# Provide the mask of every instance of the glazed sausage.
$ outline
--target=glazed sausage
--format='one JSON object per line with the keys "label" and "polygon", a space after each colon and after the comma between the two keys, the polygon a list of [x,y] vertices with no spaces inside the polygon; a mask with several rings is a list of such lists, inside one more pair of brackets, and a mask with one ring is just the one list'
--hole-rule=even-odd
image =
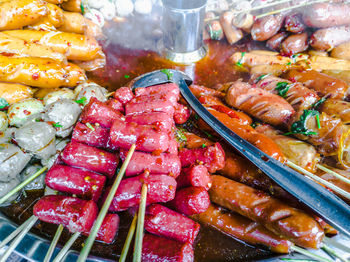
{"label": "glazed sausage", "polygon": [[263,226],[249,219],[235,213],[231,213],[220,207],[213,204],[210,204],[209,208],[205,212],[198,214],[190,216],[194,220],[202,224],[208,225],[215,228],[220,231],[232,237],[237,238],[249,244],[256,245],[262,245],[268,248],[272,251],[278,253],[288,253],[289,249],[292,244],[291,242],[276,234],[268,230]]}
{"label": "glazed sausage", "polygon": [[181,173],[179,177],[178,176],[176,180],[177,182],[177,187],[178,189],[191,186],[198,187],[202,187],[206,189],[207,190],[210,188],[211,184],[211,180],[210,175],[207,168],[203,165],[195,165],[195,166],[187,168],[183,168]]}
{"label": "glazed sausage", "polygon": [[251,35],[253,39],[254,40],[259,41],[263,41],[267,40],[276,34],[281,28],[283,24],[284,19],[282,15],[269,15],[271,16],[266,16],[262,18],[257,19],[254,23],[251,29]]}
{"label": "glazed sausage", "polygon": [[15,83],[19,83],[36,87],[47,88],[57,88],[63,86],[74,87],[81,82],[85,81],[86,77],[83,71],[75,65],[70,63],[66,65],[54,61],[50,59],[36,58],[31,57],[15,58],[3,56],[0,56],[0,81]]}
{"label": "glazed sausage", "polygon": [[202,96],[208,95],[219,98],[223,98],[225,97],[224,93],[221,92],[217,90],[210,88],[205,87],[205,86],[196,85],[192,85],[189,87],[192,93],[198,98]]}
{"label": "glazed sausage", "polygon": [[256,127],[256,130],[261,133],[266,135],[272,139],[279,147],[287,159],[309,171],[314,173],[317,169],[316,164],[318,164],[320,160],[320,156],[312,145],[290,137],[281,134],[282,133],[270,126],[265,124],[266,125],[260,125]]}
{"label": "glazed sausage", "polygon": [[77,34],[57,31],[53,32],[42,31],[26,30],[13,30],[11,31],[2,32],[10,36],[19,38],[31,43],[32,42],[38,43],[44,46],[51,48],[54,51],[66,55],[68,59],[72,60],[87,61],[91,60],[97,57],[101,48],[95,38],[88,36]]}
{"label": "glazed sausage", "polygon": [[156,112],[162,112],[166,113],[171,117],[173,116],[175,112],[174,103],[165,98],[160,98],[149,96],[140,96],[139,99],[135,100],[135,98],[129,102],[125,105],[125,112],[126,116],[134,115],[143,113]]}
{"label": "glazed sausage", "polygon": [[331,99],[327,99],[320,107],[320,110],[331,116],[334,116],[341,119],[344,124],[349,124],[350,122],[350,103],[348,102],[337,99],[335,99],[329,98]]}
{"label": "glazed sausage", "polygon": [[20,29],[25,26],[30,25],[38,21],[47,14],[47,9],[45,1],[39,0],[11,0],[13,1],[8,1],[0,3],[0,9],[2,13],[0,21],[0,30]]}
{"label": "glazed sausage", "polygon": [[289,36],[282,42],[281,47],[281,53],[285,55],[290,56],[294,54],[300,53],[304,51],[308,48],[308,35],[305,31],[304,33],[291,35]]}
{"label": "glazed sausage", "polygon": [[287,15],[285,18],[285,26],[286,30],[292,33],[299,33],[303,32],[306,28],[306,27],[302,20],[301,14],[297,13],[295,14]]}
{"label": "glazed sausage", "polygon": [[72,139],[72,141],[74,141],[96,147],[105,148],[107,147],[107,143],[109,138],[109,130],[98,125],[91,124],[88,126],[80,122],[78,122],[75,126],[73,130]]}
{"label": "glazed sausage", "polygon": [[62,6],[63,9],[67,11],[82,13],[81,4],[82,3],[81,0],[66,0],[68,1],[63,1],[61,6]]}
{"label": "glazed sausage", "polygon": [[190,117],[190,111],[188,107],[179,103],[175,106],[174,119],[175,123],[178,124],[184,124]]}
{"label": "glazed sausage", "polygon": [[237,42],[243,38],[243,34],[241,30],[232,25],[232,20],[234,16],[234,15],[233,11],[227,11],[220,15],[220,23],[223,30],[226,38],[229,44],[231,45]]}
{"label": "glazed sausage", "polygon": [[350,91],[348,84],[344,81],[313,70],[304,70],[290,69],[285,75],[286,78],[293,82],[299,82],[307,87],[312,89],[316,91],[320,96],[325,96],[340,99],[345,99],[348,95]]}
{"label": "glazed sausage", "polygon": [[291,207],[276,199],[262,192],[221,176],[216,175],[212,176],[213,184],[209,192],[211,201],[249,218],[263,225],[274,233],[290,240],[300,246],[307,248],[319,248],[322,243],[324,232],[318,223],[313,218],[302,211]]}
{"label": "glazed sausage", "polygon": [[126,116],[125,119],[128,122],[134,122],[140,125],[146,125],[153,126],[155,130],[161,131],[169,133],[171,132],[173,127],[174,127],[174,121],[167,113],[161,112],[146,112],[148,113],[144,113]]}
{"label": "glazed sausage", "polygon": [[177,191],[174,199],[172,203],[177,211],[187,216],[195,214],[198,214],[206,211],[210,204],[210,201],[208,193],[205,188],[201,187],[186,187],[188,188],[184,188]]}
{"label": "glazed sausage", "polygon": [[197,148],[202,147],[206,147],[214,144],[215,143],[210,140],[209,139],[200,137],[194,134],[189,132],[185,132],[184,135],[185,135],[187,140],[186,143],[185,147],[189,149]]}
{"label": "glazed sausage", "polygon": [[294,111],[290,104],[282,98],[274,94],[272,94],[260,88],[252,88],[252,86],[246,83],[239,81],[235,81],[231,86],[228,91],[226,95],[226,100],[227,104],[248,113],[253,116],[265,122],[269,123],[273,125],[285,125],[288,121],[290,117],[294,114]]}
{"label": "glazed sausage", "polygon": [[333,49],[331,53],[331,57],[342,59],[350,60],[350,51],[349,53],[350,45],[350,41],[348,41],[339,45],[334,48]]}
{"label": "glazed sausage", "polygon": [[41,18],[39,21],[29,26],[28,25],[28,29],[36,30],[53,31],[54,31],[63,24],[63,10],[56,5],[54,4],[48,3],[47,6],[47,11],[48,11],[46,16]]}
{"label": "glazed sausage", "polygon": [[253,82],[256,82],[256,87],[284,98],[296,111],[310,108],[313,104],[319,100],[319,98],[316,92],[305,87],[299,83],[293,83],[289,81],[279,77],[271,76],[267,75],[260,79],[256,78]]}
{"label": "glazed sausage", "polygon": [[69,12],[63,11],[63,16],[61,25],[56,28],[60,31],[79,34],[84,34],[86,30],[87,24],[86,26],[86,21],[82,14],[74,12]]}
{"label": "glazed sausage", "polygon": [[288,33],[284,32],[280,32],[270,38],[266,43],[267,47],[274,50],[279,51],[282,43],[287,37],[288,35]]}
{"label": "glazed sausage", "polygon": [[89,232],[97,216],[98,212],[98,208],[95,202],[91,200],[90,201],[82,200],[78,198],[74,197],[69,197],[61,195],[50,195],[42,197],[34,206],[33,209],[33,214],[43,221],[54,224],[61,224],[66,227],[71,233],[78,232]]}
{"label": "glazed sausage", "polygon": [[339,27],[334,27],[330,28],[320,29],[313,33],[310,39],[310,45],[314,48],[318,50],[327,50],[327,51],[343,43],[350,41],[350,26],[337,26]]}
{"label": "glazed sausage", "polygon": [[4,55],[8,55],[18,57],[32,57],[47,58],[52,59],[58,62],[66,62],[66,57],[62,53],[54,52],[51,48],[35,43],[28,43],[27,41],[20,39],[1,33],[0,34],[0,54]]}
{"label": "glazed sausage", "polygon": [[194,241],[199,232],[200,225],[189,218],[174,211],[168,208],[158,204],[152,204],[151,206],[147,207],[145,217],[145,230],[153,234],[175,240],[184,243],[189,243],[193,244]]}
{"label": "glazed sausage", "polygon": [[136,97],[141,96],[149,96],[164,95],[171,101],[175,104],[179,99],[180,95],[180,91],[178,85],[174,83],[167,83],[165,84],[150,86],[145,88],[141,87],[135,89],[135,95]]}
{"label": "glazed sausage", "polygon": [[10,105],[12,104],[28,98],[32,97],[33,91],[31,88],[25,85],[18,84],[12,83],[5,83],[1,82],[0,85],[0,97],[6,100]]}
{"label": "glazed sausage", "polygon": [[303,9],[302,18],[305,24],[310,27],[319,28],[326,28],[330,27],[343,25],[350,24],[350,19],[348,15],[346,15],[350,13],[350,5],[347,3],[315,3],[317,4],[310,5]]}
{"label": "glazed sausage", "polygon": [[102,68],[106,65],[106,59],[105,55],[101,49],[97,54],[95,58],[91,60],[86,61],[82,61],[74,60],[73,62],[84,70],[89,72],[92,71]]}
{"label": "glazed sausage", "polygon": [[132,91],[129,87],[119,87],[114,93],[114,98],[118,100],[124,105],[131,101],[134,97],[134,95]]}

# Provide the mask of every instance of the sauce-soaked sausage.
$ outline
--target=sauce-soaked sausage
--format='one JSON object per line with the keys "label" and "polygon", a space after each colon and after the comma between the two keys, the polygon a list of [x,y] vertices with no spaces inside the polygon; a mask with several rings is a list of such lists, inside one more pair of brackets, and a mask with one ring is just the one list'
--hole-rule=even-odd
{"label": "sauce-soaked sausage", "polygon": [[293,82],[299,82],[307,87],[312,89],[316,91],[320,96],[325,96],[340,99],[344,99],[348,96],[349,92],[349,88],[348,84],[344,81],[327,75],[313,70],[304,70],[290,69],[285,75],[286,78]]}
{"label": "sauce-soaked sausage", "polygon": [[347,102],[342,100],[329,98],[322,104],[321,105],[320,109],[321,111],[326,113],[331,116],[334,116],[341,119],[344,124],[349,124],[350,122],[350,102]]}
{"label": "sauce-soaked sausage", "polygon": [[285,18],[285,27],[287,31],[294,33],[300,33],[302,32],[306,29],[306,25],[303,23],[302,19],[301,14],[297,13],[289,15],[288,14]]}
{"label": "sauce-soaked sausage", "polygon": [[269,15],[271,16],[266,16],[262,18],[257,19],[254,23],[251,29],[251,35],[253,39],[254,40],[259,41],[263,41],[267,40],[273,36],[279,31],[282,26],[284,20],[282,15]]}
{"label": "sauce-soaked sausage", "polygon": [[271,93],[278,95],[282,97],[296,110],[307,109],[313,105],[313,104],[319,100],[319,98],[316,92],[305,87],[299,83],[293,83],[289,81],[282,78],[268,75],[257,81],[258,79],[251,81],[256,82],[256,87],[263,89]]}
{"label": "sauce-soaked sausage", "polygon": [[282,42],[281,47],[281,53],[284,55],[290,56],[294,54],[300,53],[304,51],[308,48],[308,35],[305,31],[304,33],[291,35],[289,36]]}
{"label": "sauce-soaked sausage", "polygon": [[318,223],[313,218],[302,211],[291,207],[261,191],[259,191],[234,181],[221,176],[212,175],[213,184],[209,192],[211,200],[215,203],[236,212],[253,220],[263,225],[274,233],[287,238],[298,245],[307,248],[319,248],[322,243],[324,232]]}
{"label": "sauce-soaked sausage", "polygon": [[283,31],[271,37],[266,43],[267,47],[274,50],[279,51],[282,43],[284,39],[286,39],[288,35],[288,33]]}
{"label": "sauce-soaked sausage", "polygon": [[236,81],[231,84],[231,86],[226,94],[226,100],[227,104],[248,113],[253,116],[265,122],[269,123],[273,125],[278,125],[282,126],[286,124],[290,118],[294,114],[294,110],[289,103],[282,98],[274,94],[268,92],[263,89],[259,88],[252,88],[252,86],[246,83],[240,81]]}
{"label": "sauce-soaked sausage", "polygon": [[329,50],[343,43],[350,41],[350,26],[337,26],[339,27],[334,27],[322,29],[320,29],[313,33],[310,39],[310,44],[314,49],[321,50]]}
{"label": "sauce-soaked sausage", "polygon": [[193,219],[197,221],[202,224],[208,225],[215,228],[220,231],[232,237],[237,238],[246,242],[253,245],[263,245],[267,247],[272,251],[278,253],[288,253],[289,249],[292,244],[291,242],[275,234],[268,230],[263,226],[249,219],[238,214],[228,212],[228,211],[220,207],[213,204],[210,204],[209,208],[203,213],[190,216]]}
{"label": "sauce-soaked sausage", "polygon": [[192,85],[189,87],[192,93],[198,98],[205,95],[210,95],[219,98],[224,98],[225,94],[217,90],[198,85]]}

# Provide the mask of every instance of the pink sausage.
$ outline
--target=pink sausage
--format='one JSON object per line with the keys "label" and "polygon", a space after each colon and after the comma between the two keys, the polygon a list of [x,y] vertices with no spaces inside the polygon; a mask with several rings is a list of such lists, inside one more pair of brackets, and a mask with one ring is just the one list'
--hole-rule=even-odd
{"label": "pink sausage", "polygon": [[178,212],[182,213],[187,216],[204,212],[207,210],[210,204],[210,200],[208,192],[202,187],[190,187],[182,189],[181,189],[176,192],[176,194],[175,198],[173,202],[175,208]]}
{"label": "pink sausage", "polygon": [[63,151],[61,155],[62,160],[68,165],[84,168],[88,170],[104,174],[110,178],[112,178],[119,163],[119,159],[116,154],[111,153],[104,150],[89,146],[81,143],[75,142],[70,142]]}
{"label": "pink sausage", "polygon": [[[151,174],[167,174],[176,178],[180,174],[181,168],[181,163],[179,158],[177,155],[162,153],[159,155],[154,155],[147,153],[143,152],[139,152],[135,151],[133,155],[126,170],[125,175],[128,176],[133,176],[144,172],[146,168]],[[128,152],[122,149],[120,152],[120,158],[124,161]]]}
{"label": "pink sausage", "polygon": [[174,98],[175,96],[176,101],[178,101],[180,96],[180,91],[178,86],[174,83],[168,83],[166,84],[151,86],[144,88],[136,88],[135,91],[135,95],[137,96],[141,96],[141,95],[145,96],[145,95],[164,94],[171,94]]}
{"label": "pink sausage", "polygon": [[169,137],[168,133],[160,131],[156,131],[152,126],[143,125],[139,125],[133,122],[127,122],[120,119],[116,119],[113,124],[110,131],[110,141],[113,146],[117,148],[125,149],[129,149],[132,145],[132,144],[136,144],[136,150],[151,152],[157,151],[158,152],[164,152],[168,150],[169,146]]}
{"label": "pink sausage", "polygon": [[106,148],[108,140],[109,134],[109,129],[104,128],[100,126],[93,125],[92,123],[90,127],[89,127],[82,123],[78,122],[74,128],[72,136],[72,140],[78,142],[86,144],[92,146],[97,147]]}
{"label": "pink sausage", "polygon": [[[97,240],[104,242],[108,244],[112,243],[114,240],[117,234],[119,228],[119,224],[120,220],[118,214],[107,214],[104,219],[100,228],[97,234],[96,239]],[[87,236],[90,234],[90,230],[82,233],[83,235]]]}
{"label": "pink sausage", "polygon": [[139,114],[126,116],[126,121],[129,122],[134,122],[141,125],[150,125],[154,126],[156,130],[167,132],[171,132],[173,127],[174,127],[174,122],[172,118],[166,113],[162,112],[146,112],[148,113],[143,113]]}
{"label": "pink sausage", "polygon": [[188,242],[192,244],[198,234],[200,227],[200,225],[189,218],[168,208],[158,204],[152,204],[147,208],[145,218],[145,230],[153,234],[175,240],[181,242],[186,243]]}
{"label": "pink sausage", "polygon": [[190,115],[190,111],[188,107],[184,105],[178,103],[175,107],[174,118],[175,123],[178,124],[184,124],[189,119]]}
{"label": "pink sausage", "polygon": [[187,168],[183,168],[181,173],[179,177],[178,176],[176,180],[178,189],[181,188],[192,186],[205,188],[207,191],[210,188],[212,183],[210,175],[207,168],[203,165],[197,165],[192,167]]}
{"label": "pink sausage", "polygon": [[80,169],[68,166],[60,165],[54,165],[47,173],[45,179],[46,185],[55,190],[71,194],[75,194],[81,198],[90,200],[91,199],[97,202],[102,192],[106,179],[106,177],[93,172]]}
{"label": "pink sausage", "polygon": [[74,197],[70,197],[59,195],[49,195],[43,197],[34,205],[33,210],[33,214],[38,217],[42,221],[54,224],[61,224],[67,228],[71,232],[85,232],[90,230],[97,216],[98,212],[98,208],[95,202],[91,200],[84,200]]}
{"label": "pink sausage", "polygon": [[174,110],[174,105],[168,100],[164,98],[159,98],[161,99],[153,100],[146,100],[142,102],[136,102],[133,100],[129,102],[129,103],[125,105],[125,113],[128,117],[128,115],[132,115],[144,113],[149,112],[162,112],[167,113],[171,118],[174,114],[175,108]]}
{"label": "pink sausage", "polygon": [[115,110],[120,112],[123,113],[124,113],[124,105],[119,100],[115,99],[112,98],[107,101],[107,105]]}
{"label": "pink sausage", "polygon": [[101,125],[102,127],[109,128],[112,126],[114,119],[121,117],[121,113],[115,110],[104,103],[100,101],[93,97],[92,96],[89,103],[85,106],[81,115],[81,122],[86,123],[97,123]]}
{"label": "pink sausage", "polygon": [[117,89],[114,94],[114,98],[121,102],[122,104],[123,105],[124,105],[130,101],[134,98],[134,95],[132,91],[129,87],[122,87],[118,89]]}

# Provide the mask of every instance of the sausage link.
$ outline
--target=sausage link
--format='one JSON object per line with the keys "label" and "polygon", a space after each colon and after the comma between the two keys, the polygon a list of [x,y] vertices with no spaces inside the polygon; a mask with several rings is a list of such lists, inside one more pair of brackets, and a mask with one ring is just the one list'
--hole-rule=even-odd
{"label": "sausage link", "polygon": [[82,11],[81,7],[82,1],[80,0],[66,0],[68,1],[63,1],[62,6],[61,4],[63,10],[68,11],[82,13]]}
{"label": "sausage link", "polygon": [[304,33],[291,35],[289,36],[282,42],[281,47],[281,53],[284,55],[290,56],[294,54],[300,53],[304,51],[308,48],[308,35],[305,31]]}
{"label": "sausage link", "polygon": [[284,32],[280,32],[270,38],[266,43],[267,47],[274,50],[279,51],[282,43],[287,37],[288,35],[288,33]]}
{"label": "sausage link", "polygon": [[47,15],[39,20],[35,23],[27,27],[30,29],[37,30],[51,31],[54,31],[63,24],[63,10],[55,4],[47,3]]}
{"label": "sausage link", "polygon": [[310,39],[310,45],[314,48],[318,50],[329,50],[343,43],[350,41],[350,26],[337,26],[339,27],[334,27],[322,29],[320,29],[313,33],[313,34]]}
{"label": "sausage link", "polygon": [[350,91],[348,84],[344,81],[313,70],[304,70],[290,69],[285,75],[286,78],[293,82],[300,82],[305,86],[314,90],[321,96],[329,96],[333,98],[341,99],[345,99],[348,95]]}
{"label": "sausage link", "polygon": [[263,41],[267,40],[276,34],[281,28],[282,27],[284,18],[280,15],[269,15],[271,16],[266,16],[255,21],[251,29],[251,35],[253,39],[254,40],[259,41]]}
{"label": "sausage link", "polygon": [[0,97],[6,100],[10,105],[14,103],[18,102],[27,98],[31,98],[33,93],[33,89],[29,87],[24,85],[12,83],[5,83],[1,82],[0,85]]}
{"label": "sausage link", "polygon": [[269,123],[273,125],[278,125],[282,126],[286,124],[291,116],[294,114],[294,110],[290,104],[282,98],[274,94],[268,92],[263,89],[259,88],[252,88],[252,86],[245,82],[237,81],[232,83],[226,95],[226,101],[229,105],[248,113],[253,116],[265,122]]}
{"label": "sausage link", "polygon": [[243,38],[243,33],[241,29],[235,27],[232,23],[232,19],[234,18],[234,14],[233,11],[227,11],[223,13],[222,13],[220,17],[220,23],[226,38],[229,44],[231,45],[237,42]]}
{"label": "sausage link", "polygon": [[350,60],[350,51],[349,53],[350,45],[350,41],[348,41],[339,45],[334,48],[333,49],[331,53],[331,57],[342,59]]}
{"label": "sausage link", "polygon": [[276,234],[268,230],[263,226],[249,219],[237,214],[228,212],[222,208],[217,206],[211,203],[209,207],[205,212],[198,214],[190,216],[194,220],[202,224],[208,225],[215,228],[220,231],[232,237],[237,238],[249,244],[256,245],[262,245],[268,247],[272,251],[278,253],[288,253],[289,249],[292,244],[291,242]]}
{"label": "sausage link", "polygon": [[296,111],[310,108],[313,104],[319,100],[319,98],[316,92],[305,87],[299,83],[293,83],[289,81],[279,77],[271,76],[266,76],[261,79],[258,82],[257,79],[251,81],[256,82],[256,87],[284,98]]}
{"label": "sausage link", "polygon": [[84,34],[86,30],[86,21],[82,14],[74,12],[69,12],[63,11],[63,17],[61,25],[56,28],[59,30],[65,32],[80,34]]}
{"label": "sausage link", "polygon": [[303,23],[302,19],[301,14],[297,13],[289,15],[288,14],[285,18],[285,27],[287,31],[294,33],[300,33],[302,32],[306,29],[306,25]]}
{"label": "sausage link", "polygon": [[318,223],[313,218],[302,211],[291,207],[276,199],[275,199],[261,191],[259,191],[221,176],[212,175],[213,184],[209,192],[211,200],[215,203],[227,208],[251,219],[263,225],[274,233],[290,240],[296,244],[306,248],[319,248],[322,243],[324,232]]}
{"label": "sausage link", "polygon": [[349,124],[350,122],[350,102],[343,101],[338,99],[334,99],[330,98],[331,99],[328,99],[321,105],[320,110],[331,116],[334,116],[341,119],[344,124]]}

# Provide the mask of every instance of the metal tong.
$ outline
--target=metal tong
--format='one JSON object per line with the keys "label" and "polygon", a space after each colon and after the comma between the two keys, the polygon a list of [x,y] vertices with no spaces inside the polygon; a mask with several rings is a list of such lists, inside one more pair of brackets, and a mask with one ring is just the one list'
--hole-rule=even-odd
{"label": "metal tong", "polygon": [[240,137],[228,128],[212,115],[207,110],[197,99],[192,93],[188,86],[192,84],[192,79],[180,71],[169,69],[155,71],[142,75],[134,80],[132,84],[132,88],[144,87],[172,82],[178,84],[181,93],[183,97],[195,112],[214,130],[229,144],[239,152],[280,186],[302,202],[304,204],[310,208],[327,222],[339,231],[350,238],[350,207],[339,198],[320,185],[315,182],[267,155],[263,152]]}

